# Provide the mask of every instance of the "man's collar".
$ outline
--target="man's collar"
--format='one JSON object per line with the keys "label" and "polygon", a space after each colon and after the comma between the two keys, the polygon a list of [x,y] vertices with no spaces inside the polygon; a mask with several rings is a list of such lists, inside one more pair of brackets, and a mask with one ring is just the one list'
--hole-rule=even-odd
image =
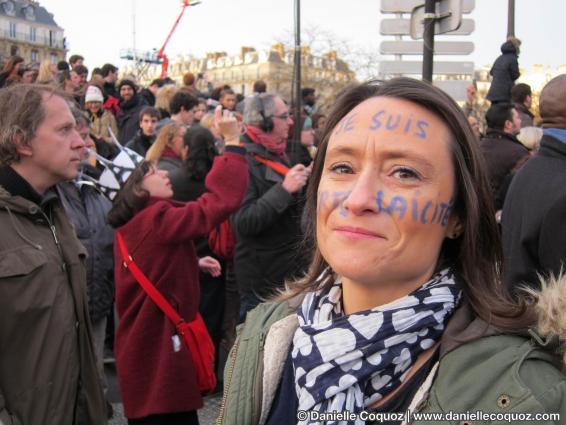
{"label": "man's collar", "polygon": [[566,143],[566,130],[564,129],[552,128],[547,128],[543,129],[543,134],[549,136],[550,136],[564,143]]}
{"label": "man's collar", "polygon": [[4,187],[12,196],[19,196],[28,200],[38,205],[42,203],[43,197],[36,191],[33,188],[27,181],[10,166],[2,166],[0,169],[0,185]]}

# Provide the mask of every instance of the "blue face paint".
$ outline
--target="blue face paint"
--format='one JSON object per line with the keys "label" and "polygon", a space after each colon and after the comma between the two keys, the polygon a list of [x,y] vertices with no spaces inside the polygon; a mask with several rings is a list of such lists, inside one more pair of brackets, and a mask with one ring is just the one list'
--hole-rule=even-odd
{"label": "blue face paint", "polygon": [[380,128],[382,124],[379,120],[379,116],[384,114],[385,111],[381,110],[382,111],[379,111],[372,116],[371,119],[373,123],[369,128],[369,130],[376,130]]}
{"label": "blue face paint", "polygon": [[403,219],[404,216],[407,208],[407,201],[404,197],[400,196],[396,196],[391,200],[389,210],[390,208],[391,213],[395,212],[396,210],[399,214],[399,219]]}
{"label": "blue face paint", "polygon": [[[394,131],[399,128],[402,128],[404,134],[409,134],[412,130],[412,134],[417,137],[425,140],[427,136],[426,129],[429,125],[428,121],[422,120],[413,121],[413,116],[411,115],[405,118],[402,114],[395,114],[389,113],[384,110],[381,110],[372,115],[371,119],[372,123],[367,129],[371,131],[375,131],[382,128],[388,131]],[[385,121],[385,126],[382,125]]]}
{"label": "blue face paint", "polygon": [[416,133],[414,134],[418,137],[424,139],[426,139],[427,135],[426,134],[426,130],[425,130],[429,125],[430,124],[426,121],[421,120],[417,121],[416,125],[419,131]]}
{"label": "blue face paint", "polygon": [[344,191],[342,192],[334,192],[333,195],[333,209],[339,208],[339,212],[343,217],[347,216],[348,212],[343,206],[343,201],[345,201],[348,197],[350,195],[351,191]]}
{"label": "blue face paint", "polygon": [[399,113],[396,117],[396,120],[393,119],[393,115],[390,115],[387,120],[387,122],[385,128],[386,130],[390,130],[391,131],[396,129],[399,125],[399,123],[401,119],[401,115]]}
{"label": "blue face paint", "polygon": [[325,204],[328,197],[328,193],[327,191],[323,191],[318,193],[317,206],[317,214],[320,213],[321,207]]}
{"label": "blue face paint", "polygon": [[353,120],[357,113],[352,114],[346,116],[346,117],[342,119],[340,123],[338,124],[334,133],[332,134],[335,136],[339,135],[339,134],[352,131],[354,129]]}
{"label": "blue face paint", "polygon": [[[452,210],[454,201],[452,198],[448,203],[442,202],[438,203],[431,200],[424,200],[419,202],[420,191],[417,192],[415,197],[410,198],[400,195],[396,195],[391,198],[390,203],[386,201],[384,191],[380,190],[376,192],[376,199],[377,213],[383,213],[391,215],[398,214],[398,220],[404,219],[406,215],[414,222],[419,222],[424,225],[427,224],[437,224],[443,227],[446,226]],[[339,209],[338,213],[344,217],[348,216],[348,210],[343,207],[343,203],[350,195],[352,191],[339,191],[331,192],[321,191],[318,195],[317,213],[323,208]],[[407,215],[407,211],[410,207],[410,215]]]}
{"label": "blue face paint", "polygon": [[383,197],[384,195],[382,190],[379,190],[377,193],[376,201],[377,203],[378,213],[383,212],[389,214],[391,213],[391,210],[383,205]]}

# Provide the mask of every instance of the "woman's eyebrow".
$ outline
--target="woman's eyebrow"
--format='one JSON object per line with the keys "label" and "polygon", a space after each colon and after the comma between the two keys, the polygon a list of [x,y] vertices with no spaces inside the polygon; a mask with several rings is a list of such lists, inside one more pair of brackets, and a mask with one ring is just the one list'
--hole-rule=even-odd
{"label": "woman's eyebrow", "polygon": [[387,150],[386,152],[381,152],[380,156],[385,160],[396,159],[407,159],[418,163],[422,166],[430,170],[434,170],[435,166],[427,159],[420,155],[413,152],[409,150]]}
{"label": "woman's eyebrow", "polygon": [[327,152],[328,155],[342,155],[353,156],[357,153],[358,149],[353,148],[352,146],[343,145],[340,145],[329,148]]}

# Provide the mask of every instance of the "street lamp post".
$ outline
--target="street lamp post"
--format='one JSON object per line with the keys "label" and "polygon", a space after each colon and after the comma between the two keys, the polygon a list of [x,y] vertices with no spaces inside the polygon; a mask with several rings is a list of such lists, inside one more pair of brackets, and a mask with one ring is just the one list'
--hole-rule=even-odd
{"label": "street lamp post", "polygon": [[295,51],[294,62],[295,70],[294,74],[295,78],[294,85],[295,111],[294,109],[294,141],[300,141],[301,131],[301,111],[302,107],[301,86],[301,53],[300,30],[300,0],[295,0]]}
{"label": "street lamp post", "polygon": [[515,35],[514,27],[515,5],[515,0],[508,0],[508,20],[507,37],[514,37]]}
{"label": "street lamp post", "polygon": [[434,46],[435,18],[436,5],[435,0],[425,0],[424,19],[423,48],[423,66],[422,77],[423,81],[432,82],[433,68]]}

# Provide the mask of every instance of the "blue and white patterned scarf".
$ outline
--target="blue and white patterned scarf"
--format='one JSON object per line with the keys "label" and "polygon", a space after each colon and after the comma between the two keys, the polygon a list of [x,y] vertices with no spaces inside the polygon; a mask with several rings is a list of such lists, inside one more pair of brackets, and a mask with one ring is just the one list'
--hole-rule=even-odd
{"label": "blue and white patterned scarf", "polygon": [[[448,268],[433,276],[430,280],[410,294],[392,302],[366,311],[344,316],[342,309],[342,285],[339,278],[330,288],[307,294],[298,313],[299,325],[293,339],[292,359],[295,372],[295,381],[300,410],[360,412],[385,396],[398,387],[419,355],[434,345],[442,334],[446,323],[461,298],[461,290],[455,281],[454,275]],[[302,420],[301,424],[311,423]]]}

